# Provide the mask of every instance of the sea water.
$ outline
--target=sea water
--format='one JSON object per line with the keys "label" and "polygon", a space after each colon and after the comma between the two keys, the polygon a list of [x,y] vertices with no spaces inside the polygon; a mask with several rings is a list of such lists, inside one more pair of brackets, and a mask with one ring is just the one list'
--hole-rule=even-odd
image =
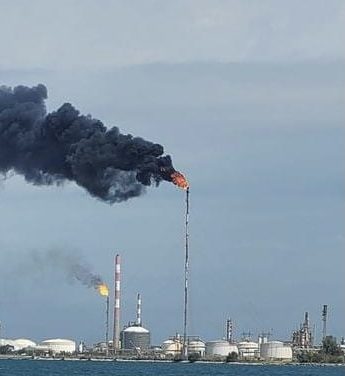
{"label": "sea water", "polygon": [[255,365],[233,364],[195,363],[174,363],[152,362],[118,362],[82,361],[11,360],[0,360],[0,376],[91,376],[95,375],[99,376],[104,375],[108,376],[112,375],[117,376],[219,376],[227,375],[236,376],[345,376],[345,367],[341,366],[299,365]]}

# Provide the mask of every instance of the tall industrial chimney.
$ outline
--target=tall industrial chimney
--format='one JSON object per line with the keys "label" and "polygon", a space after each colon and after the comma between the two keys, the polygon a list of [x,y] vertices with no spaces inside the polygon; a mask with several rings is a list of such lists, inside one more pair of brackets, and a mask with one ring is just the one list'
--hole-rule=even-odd
{"label": "tall industrial chimney", "polygon": [[308,331],[310,326],[309,317],[309,313],[307,312],[305,312],[305,314],[304,327],[308,329]]}
{"label": "tall industrial chimney", "polygon": [[141,296],[139,292],[137,295],[137,308],[136,315],[137,313],[136,318],[136,324],[137,326],[141,326],[142,325],[141,312]]}
{"label": "tall industrial chimney", "polygon": [[323,305],[322,316],[323,325],[322,336],[323,341],[326,338],[327,334],[327,313],[328,307],[327,305]]}
{"label": "tall industrial chimney", "polygon": [[120,346],[120,289],[121,271],[120,264],[121,260],[119,254],[117,254],[115,258],[115,286],[114,309],[114,318],[113,339],[114,353],[115,353],[119,350]]}
{"label": "tall industrial chimney", "polygon": [[226,339],[229,343],[233,343],[233,325],[232,320],[230,317],[226,322]]}

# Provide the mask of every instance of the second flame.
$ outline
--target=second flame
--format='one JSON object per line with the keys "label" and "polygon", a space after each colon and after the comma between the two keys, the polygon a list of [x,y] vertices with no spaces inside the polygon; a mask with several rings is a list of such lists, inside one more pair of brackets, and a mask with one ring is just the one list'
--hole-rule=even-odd
{"label": "second flame", "polygon": [[105,296],[107,297],[109,294],[109,290],[107,285],[103,283],[103,284],[98,285],[97,288],[97,289],[100,294],[100,295]]}

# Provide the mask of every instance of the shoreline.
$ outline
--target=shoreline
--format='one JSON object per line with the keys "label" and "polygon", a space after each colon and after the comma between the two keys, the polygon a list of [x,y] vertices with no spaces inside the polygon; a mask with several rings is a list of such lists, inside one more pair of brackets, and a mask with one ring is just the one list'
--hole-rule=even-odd
{"label": "shoreline", "polygon": [[162,359],[133,359],[119,358],[115,359],[111,358],[89,358],[67,357],[66,358],[60,357],[39,357],[11,355],[0,355],[0,361],[4,360],[5,361],[17,360],[19,361],[23,360],[38,361],[52,361],[59,362],[63,361],[76,362],[95,362],[122,363],[160,363],[193,364],[215,364],[243,366],[306,366],[329,367],[344,367],[345,363],[309,363],[287,362],[259,362],[226,362],[207,360],[201,360],[193,362],[187,361],[178,361]]}

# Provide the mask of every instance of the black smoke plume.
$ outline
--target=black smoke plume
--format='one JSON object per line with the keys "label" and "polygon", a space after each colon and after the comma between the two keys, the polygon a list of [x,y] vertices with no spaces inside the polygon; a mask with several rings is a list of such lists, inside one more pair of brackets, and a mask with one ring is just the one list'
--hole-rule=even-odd
{"label": "black smoke plume", "polygon": [[157,185],[163,180],[171,181],[171,174],[174,170],[170,156],[163,156],[164,151],[162,146],[128,134],[121,134],[117,127],[107,129],[102,122],[87,115],[82,115],[69,103],[64,104],[57,110],[47,115],[44,101],[47,97],[47,90],[44,85],[40,84],[34,87],[19,86],[12,88],[0,86],[0,174],[6,177],[11,171],[23,175],[28,182],[38,185],[46,185],[57,184],[67,181],[72,181],[84,188],[93,196],[110,203],[120,202],[139,195],[143,193],[146,186],[153,184]]}

